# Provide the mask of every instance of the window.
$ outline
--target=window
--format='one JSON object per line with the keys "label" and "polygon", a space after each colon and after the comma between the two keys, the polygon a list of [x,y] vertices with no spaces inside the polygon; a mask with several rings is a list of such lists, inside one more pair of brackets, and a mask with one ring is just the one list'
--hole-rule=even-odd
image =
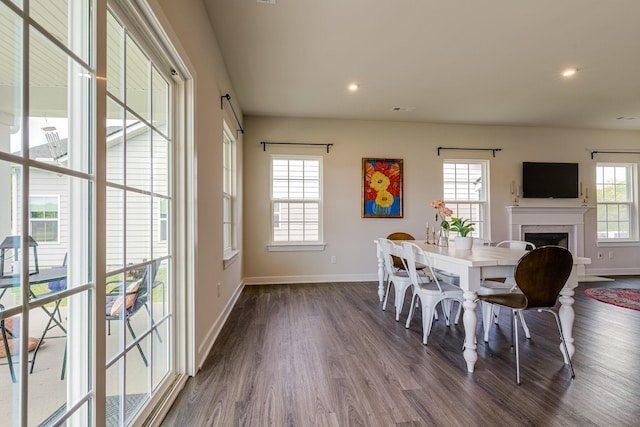
{"label": "window", "polygon": [[475,224],[475,231],[471,233],[473,237],[482,238],[488,238],[488,225],[485,218],[488,218],[488,162],[472,160],[445,160],[443,164],[443,194],[446,205],[454,211],[453,216],[469,219]]}
{"label": "window", "polygon": [[159,224],[158,228],[159,232],[159,236],[158,237],[160,242],[166,242],[168,235],[168,199],[161,199],[158,201],[159,205]]}
{"label": "window", "polygon": [[233,218],[235,194],[235,142],[226,124],[225,123],[223,134],[223,237],[223,249],[227,254],[234,249],[234,238],[233,234],[234,226]]}
{"label": "window", "polygon": [[597,240],[627,240],[637,238],[636,223],[635,189],[633,184],[635,181],[636,169],[635,165],[629,164],[598,163],[596,167],[596,191],[597,213]]}
{"label": "window", "polygon": [[55,195],[53,196],[31,196],[29,200],[29,223],[30,234],[38,243],[47,242],[59,243],[59,196]]}
{"label": "window", "polygon": [[319,243],[321,239],[321,173],[322,157],[292,156],[272,156],[271,198],[272,238],[273,243]]}

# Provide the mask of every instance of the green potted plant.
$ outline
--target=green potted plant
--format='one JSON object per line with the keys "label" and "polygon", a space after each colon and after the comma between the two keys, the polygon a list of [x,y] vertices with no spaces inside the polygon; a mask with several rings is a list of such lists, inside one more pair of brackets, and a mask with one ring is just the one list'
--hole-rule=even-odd
{"label": "green potted plant", "polygon": [[475,230],[474,226],[475,224],[471,222],[467,219],[452,217],[451,222],[449,228],[451,231],[458,232],[459,236],[463,237],[467,237],[469,233]]}
{"label": "green potted plant", "polygon": [[475,230],[474,226],[475,224],[471,222],[467,219],[452,217],[449,228],[450,230],[458,233],[458,236],[456,236],[454,241],[456,249],[467,250],[471,249],[473,242],[473,238],[468,234]]}

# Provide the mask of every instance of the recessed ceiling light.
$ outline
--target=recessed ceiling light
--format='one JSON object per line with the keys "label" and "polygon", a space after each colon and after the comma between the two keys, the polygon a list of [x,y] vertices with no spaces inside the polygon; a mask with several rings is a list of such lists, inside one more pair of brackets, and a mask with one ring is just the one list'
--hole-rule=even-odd
{"label": "recessed ceiling light", "polygon": [[575,75],[577,73],[578,69],[574,68],[568,68],[563,71],[562,74],[563,77],[571,77]]}
{"label": "recessed ceiling light", "polygon": [[359,84],[353,83],[348,85],[348,90],[354,92],[358,90],[360,86]]}

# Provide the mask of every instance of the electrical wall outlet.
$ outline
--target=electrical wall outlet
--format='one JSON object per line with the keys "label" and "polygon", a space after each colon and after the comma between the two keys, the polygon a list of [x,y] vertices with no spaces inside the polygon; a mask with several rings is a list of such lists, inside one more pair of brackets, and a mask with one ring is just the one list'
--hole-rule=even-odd
{"label": "electrical wall outlet", "polygon": [[218,283],[217,286],[217,296],[220,297],[221,295],[221,283]]}
{"label": "electrical wall outlet", "polygon": [[337,262],[337,257],[335,256],[331,256],[330,260],[331,264],[336,264]]}
{"label": "electrical wall outlet", "polygon": [[613,259],[614,257],[614,253],[613,251],[609,251],[608,255],[609,259]]}

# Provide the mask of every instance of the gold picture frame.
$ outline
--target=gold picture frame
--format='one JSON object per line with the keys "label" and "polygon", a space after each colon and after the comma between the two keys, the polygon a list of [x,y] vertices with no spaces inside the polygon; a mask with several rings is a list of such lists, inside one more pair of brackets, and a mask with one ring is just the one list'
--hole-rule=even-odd
{"label": "gold picture frame", "polygon": [[365,218],[403,218],[403,159],[362,158],[362,189],[361,216]]}

